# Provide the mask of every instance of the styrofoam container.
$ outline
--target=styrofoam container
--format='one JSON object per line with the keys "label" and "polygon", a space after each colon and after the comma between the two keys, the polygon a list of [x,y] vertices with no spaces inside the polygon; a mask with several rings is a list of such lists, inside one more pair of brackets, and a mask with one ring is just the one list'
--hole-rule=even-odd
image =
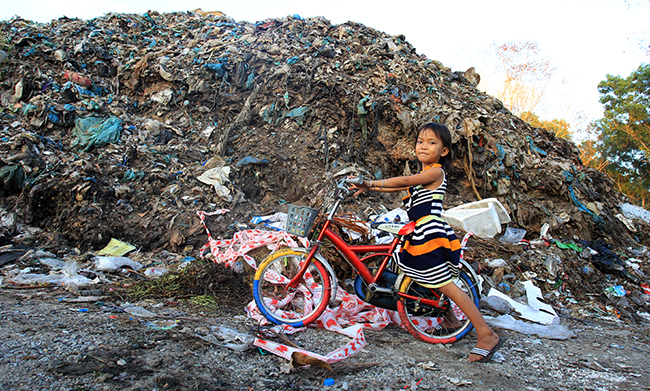
{"label": "styrofoam container", "polygon": [[442,217],[453,227],[461,229],[467,232],[471,231],[478,236],[483,237],[493,237],[501,232],[501,224],[505,224],[511,221],[510,217],[501,203],[496,198],[491,198],[461,205],[443,212]]}

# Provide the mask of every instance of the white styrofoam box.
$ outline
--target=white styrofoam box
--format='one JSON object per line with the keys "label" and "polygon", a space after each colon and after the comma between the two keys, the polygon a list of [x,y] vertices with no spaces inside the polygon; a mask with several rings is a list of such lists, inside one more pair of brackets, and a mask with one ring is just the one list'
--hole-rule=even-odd
{"label": "white styrofoam box", "polygon": [[501,224],[505,224],[511,221],[510,217],[501,203],[495,197],[461,205],[443,212],[442,217],[453,227],[472,232],[478,236],[483,237],[493,237],[501,232]]}

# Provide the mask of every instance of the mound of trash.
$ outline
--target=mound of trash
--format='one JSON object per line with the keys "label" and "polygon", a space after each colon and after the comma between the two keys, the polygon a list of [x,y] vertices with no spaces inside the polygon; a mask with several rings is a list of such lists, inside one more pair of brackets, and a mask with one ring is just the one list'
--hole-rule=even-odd
{"label": "mound of trash", "polygon": [[[498,221],[496,234],[473,238],[467,256],[482,264],[492,287],[515,292],[520,279],[538,279],[548,299],[564,308],[607,316],[648,312],[649,291],[645,290],[650,226],[642,214],[629,213],[628,200],[605,175],[583,165],[575,144],[528,124],[509,112],[500,101],[477,89],[481,77],[472,69],[456,72],[416,51],[402,35],[392,36],[354,22],[334,25],[324,18],[302,18],[297,15],[255,22],[239,22],[219,13],[149,13],[141,15],[112,13],[90,20],[62,18],[43,25],[18,18],[0,22],[0,104],[0,193],[1,213],[0,244],[11,246],[18,243],[50,251],[59,256],[97,252],[114,239],[128,242],[154,259],[159,252],[196,256],[209,237],[232,238],[236,233],[257,226],[251,218],[287,211],[287,204],[309,205],[333,179],[350,173],[378,179],[417,171],[413,147],[418,128],[426,122],[444,123],[453,133],[454,170],[450,173],[445,209],[493,199],[508,219]],[[345,206],[363,220],[399,207],[399,197],[372,193]],[[203,221],[197,212],[214,212],[229,211]],[[512,243],[498,238],[515,232],[524,234]]]}

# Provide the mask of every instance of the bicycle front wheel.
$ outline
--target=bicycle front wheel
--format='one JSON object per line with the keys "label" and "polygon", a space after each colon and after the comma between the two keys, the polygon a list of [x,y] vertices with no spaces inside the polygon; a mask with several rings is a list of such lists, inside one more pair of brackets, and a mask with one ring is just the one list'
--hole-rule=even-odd
{"label": "bicycle front wheel", "polygon": [[[449,310],[444,313],[437,307],[429,307],[419,301],[410,299],[400,299],[397,304],[399,315],[404,327],[417,338],[428,343],[441,343],[446,344],[458,341],[472,330],[473,326],[469,319],[457,305],[438,291],[423,287],[409,277],[405,277],[400,286],[399,292],[422,299],[432,299],[440,296],[443,300],[449,300]],[[457,278],[453,282],[465,292],[478,308],[479,302],[479,297],[476,285],[468,274],[461,270]],[[448,326],[449,320],[444,317],[456,317],[460,325],[456,327]],[[432,292],[436,291],[437,295]]]}
{"label": "bicycle front wheel", "polygon": [[256,304],[264,316],[270,321],[277,324],[285,324],[297,327],[303,327],[315,321],[324,311],[329,301],[331,293],[331,280],[327,271],[320,261],[312,259],[306,271],[302,276],[296,287],[288,287],[289,283],[299,272],[305,261],[305,253],[289,249],[284,249],[271,254],[260,264],[255,275],[253,283],[253,293]]}

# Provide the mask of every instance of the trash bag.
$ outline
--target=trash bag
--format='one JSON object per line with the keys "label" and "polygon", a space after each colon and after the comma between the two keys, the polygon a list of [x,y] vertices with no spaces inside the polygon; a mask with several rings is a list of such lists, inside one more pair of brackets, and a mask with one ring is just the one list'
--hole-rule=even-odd
{"label": "trash bag", "polygon": [[72,147],[78,147],[86,151],[112,143],[119,141],[121,133],[122,120],[113,116],[107,119],[103,119],[95,117],[78,118],[75,122],[74,134],[78,137]]}
{"label": "trash bag", "polygon": [[10,193],[15,193],[19,192],[23,189],[24,185],[25,178],[25,174],[24,170],[20,164],[15,165],[9,165],[0,167],[0,181],[4,189]]}

